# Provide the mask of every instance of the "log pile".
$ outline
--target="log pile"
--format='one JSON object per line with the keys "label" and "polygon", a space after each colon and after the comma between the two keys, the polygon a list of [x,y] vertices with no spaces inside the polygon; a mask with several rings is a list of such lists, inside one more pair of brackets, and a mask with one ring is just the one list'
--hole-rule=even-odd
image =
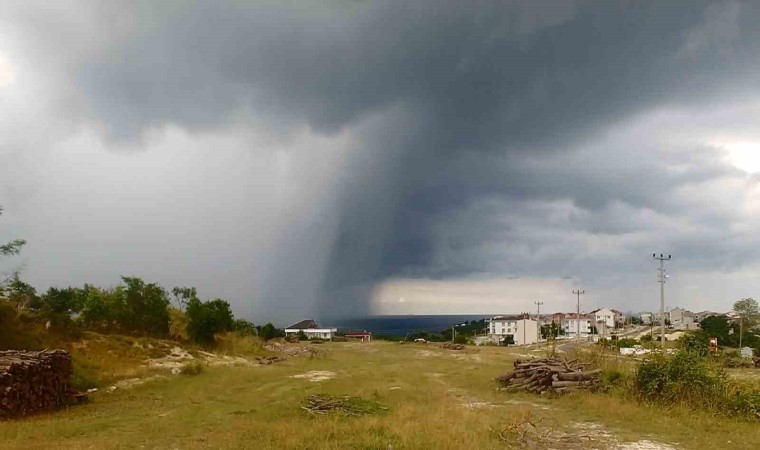
{"label": "log pile", "polygon": [[71,389],[70,382],[72,371],[72,365],[71,358],[65,350],[39,351],[37,352],[15,351],[0,351],[0,418],[6,418],[26,415],[34,412],[54,409],[79,399],[81,395],[76,393]]}
{"label": "log pile", "polygon": [[548,392],[561,394],[583,390],[595,390],[600,384],[600,370],[587,370],[587,363],[580,363],[575,360],[569,361],[557,358],[539,358],[541,359],[519,360],[514,361],[514,371],[498,377],[497,381],[505,388],[509,390],[523,390],[535,393],[541,393]]}
{"label": "log pile", "polygon": [[446,342],[448,343],[442,343],[440,347],[444,349],[453,350],[463,350],[465,349],[465,345],[461,344],[451,343]]}

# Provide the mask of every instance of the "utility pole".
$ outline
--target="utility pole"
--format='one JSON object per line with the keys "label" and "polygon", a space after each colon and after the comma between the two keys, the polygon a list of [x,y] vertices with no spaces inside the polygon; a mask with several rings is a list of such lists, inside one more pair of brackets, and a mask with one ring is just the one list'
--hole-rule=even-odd
{"label": "utility pole", "polygon": [[581,323],[580,314],[580,295],[585,294],[585,290],[583,290],[577,289],[579,290],[575,290],[571,291],[577,296],[577,330],[576,336],[577,334],[577,340],[580,340],[580,321]]}
{"label": "utility pole", "polygon": [[658,272],[658,276],[660,285],[660,295],[661,299],[660,310],[661,346],[664,350],[665,346],[665,311],[664,288],[665,283],[667,277],[665,273],[664,262],[666,260],[671,260],[671,255],[664,256],[663,254],[657,255],[653,253],[653,258],[659,260],[660,264]]}
{"label": "utility pole", "polygon": [[535,301],[534,304],[537,305],[537,343],[540,342],[541,338],[541,331],[540,312],[540,306],[544,303],[540,301]]}

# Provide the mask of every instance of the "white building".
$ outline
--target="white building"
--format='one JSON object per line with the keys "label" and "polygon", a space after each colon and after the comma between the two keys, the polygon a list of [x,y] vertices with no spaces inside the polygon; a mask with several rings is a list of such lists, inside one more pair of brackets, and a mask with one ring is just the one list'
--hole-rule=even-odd
{"label": "white building", "polygon": [[653,320],[653,314],[650,312],[642,312],[641,314],[640,312],[640,317],[642,324],[647,325],[648,325],[652,324]]}
{"label": "white building", "polygon": [[332,340],[337,332],[337,328],[320,328],[314,320],[310,319],[301,321],[286,328],[285,331],[286,337],[290,335],[296,335],[302,331],[310,339],[319,339]]}
{"label": "white building", "polygon": [[579,325],[578,316],[576,313],[569,313],[564,316],[563,327],[566,335],[576,335],[578,332],[578,326],[580,326],[580,334],[590,334],[595,321],[595,317],[592,313],[588,315],[584,314],[580,314],[580,323]]}
{"label": "white building", "polygon": [[616,325],[616,321],[617,317],[614,311],[606,308],[602,308],[594,311],[592,313],[594,316],[594,322],[596,323],[603,322],[607,329],[614,329]]}
{"label": "white building", "polygon": [[516,345],[521,345],[532,344],[538,342],[538,322],[532,319],[527,315],[507,315],[503,316],[496,316],[488,320],[488,335],[490,339],[497,342],[501,342],[510,335]]}

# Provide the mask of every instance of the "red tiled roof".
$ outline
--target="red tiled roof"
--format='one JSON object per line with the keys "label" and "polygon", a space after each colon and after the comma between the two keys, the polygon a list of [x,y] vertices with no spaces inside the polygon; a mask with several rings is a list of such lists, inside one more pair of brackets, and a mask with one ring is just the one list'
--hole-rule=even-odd
{"label": "red tiled roof", "polygon": [[286,328],[289,329],[314,329],[318,328],[318,326],[316,322],[312,319],[306,319],[308,320],[303,320],[299,322],[288,327]]}

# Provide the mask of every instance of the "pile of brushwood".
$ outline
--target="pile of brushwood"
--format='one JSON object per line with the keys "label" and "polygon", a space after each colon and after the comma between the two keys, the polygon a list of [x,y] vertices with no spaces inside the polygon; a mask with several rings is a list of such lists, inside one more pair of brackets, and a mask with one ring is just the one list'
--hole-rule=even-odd
{"label": "pile of brushwood", "polygon": [[447,342],[440,345],[440,347],[444,349],[455,350],[463,350],[465,349],[465,345],[461,344]]}
{"label": "pile of brushwood", "polygon": [[362,399],[357,397],[343,396],[345,397],[335,397],[327,395],[317,395],[309,395],[305,400],[305,404],[300,408],[312,414],[326,415],[330,412],[336,412],[345,416],[355,416],[355,417],[387,411],[387,407],[381,405],[376,402]]}
{"label": "pile of brushwood", "polygon": [[535,393],[554,393],[561,394],[583,390],[596,390],[600,385],[600,370],[587,370],[588,363],[581,363],[576,360],[569,361],[557,358],[540,358],[524,360],[519,359],[514,362],[514,371],[498,377],[497,381],[505,388],[509,390],[523,390]]}
{"label": "pile of brushwood", "polygon": [[0,418],[6,418],[26,415],[34,412],[54,409],[79,400],[80,395],[71,388],[72,364],[71,358],[67,351],[59,350],[46,351],[36,352],[14,351],[0,351]]}
{"label": "pile of brushwood", "polygon": [[274,363],[278,363],[286,360],[286,358],[278,356],[257,356],[255,358],[259,364],[266,365],[270,365]]}

